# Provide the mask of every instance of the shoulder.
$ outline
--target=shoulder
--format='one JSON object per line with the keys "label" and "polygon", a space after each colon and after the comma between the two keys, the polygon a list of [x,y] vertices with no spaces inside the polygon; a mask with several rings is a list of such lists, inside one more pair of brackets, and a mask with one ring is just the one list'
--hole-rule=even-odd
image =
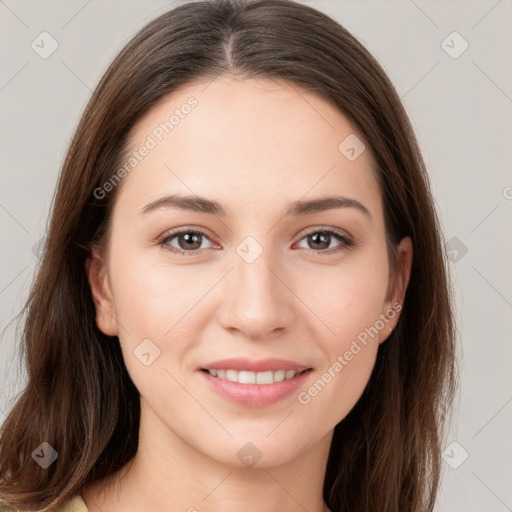
{"label": "shoulder", "polygon": [[[62,505],[56,508],[52,508],[50,512],[90,512],[81,496],[82,495],[77,495]],[[0,505],[0,512],[22,512],[10,507],[6,508],[6,507]]]}
{"label": "shoulder", "polygon": [[51,512],[89,512],[89,510],[81,496],[82,495],[78,495],[73,498],[64,504],[57,508],[52,510]]}

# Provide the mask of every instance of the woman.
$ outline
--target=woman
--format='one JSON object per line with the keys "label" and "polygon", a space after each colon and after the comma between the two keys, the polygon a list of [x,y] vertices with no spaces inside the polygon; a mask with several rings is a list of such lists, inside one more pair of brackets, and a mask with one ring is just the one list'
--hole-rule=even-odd
{"label": "woman", "polygon": [[440,479],[443,428],[455,389],[454,321],[441,233],[422,157],[407,117],[394,88],[377,62],[344,28],[317,10],[288,0],[216,1],[188,3],[165,13],[144,27],[117,56],[94,92],[74,135],[60,177],[42,264],[28,300],[23,341],[28,367],[28,383],[2,427],[0,442],[0,496],[8,510],[112,511],[152,510],[409,511],[433,511]]}

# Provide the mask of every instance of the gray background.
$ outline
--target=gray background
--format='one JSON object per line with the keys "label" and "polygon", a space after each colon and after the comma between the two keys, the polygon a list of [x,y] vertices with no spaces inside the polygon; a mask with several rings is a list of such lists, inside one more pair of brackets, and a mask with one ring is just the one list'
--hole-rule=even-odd
{"label": "gray background", "polygon": [[[394,83],[409,114],[429,170],[434,196],[445,232],[456,289],[459,330],[460,389],[450,433],[446,441],[443,487],[437,511],[468,512],[512,511],[512,388],[510,370],[512,349],[510,333],[512,325],[511,227],[512,215],[511,130],[512,96],[512,2],[491,0],[450,2],[415,0],[358,1],[312,0],[303,2],[329,14],[354,34],[378,59]],[[0,0],[0,153],[1,170],[0,203],[1,260],[0,271],[0,327],[4,330],[0,348],[0,423],[4,419],[25,378],[15,345],[15,322],[9,323],[21,308],[37,265],[37,243],[43,237],[57,175],[72,133],[91,92],[112,58],[142,25],[179,2],[157,1],[38,1]],[[30,45],[46,30],[59,45],[55,52],[44,60]],[[455,59],[444,50],[459,54],[463,41],[452,37],[441,43],[455,30],[470,46]]]}

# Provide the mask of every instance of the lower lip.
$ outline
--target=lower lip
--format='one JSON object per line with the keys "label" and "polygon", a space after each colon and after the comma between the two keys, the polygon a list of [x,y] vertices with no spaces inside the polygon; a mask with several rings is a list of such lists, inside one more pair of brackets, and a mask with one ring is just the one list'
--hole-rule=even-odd
{"label": "lower lip", "polygon": [[260,407],[274,403],[289,395],[298,389],[305,381],[313,370],[310,369],[306,371],[293,377],[293,378],[270,384],[242,384],[224,379],[214,377],[207,372],[198,370],[211,388],[223,397],[231,401],[242,405],[249,406]]}

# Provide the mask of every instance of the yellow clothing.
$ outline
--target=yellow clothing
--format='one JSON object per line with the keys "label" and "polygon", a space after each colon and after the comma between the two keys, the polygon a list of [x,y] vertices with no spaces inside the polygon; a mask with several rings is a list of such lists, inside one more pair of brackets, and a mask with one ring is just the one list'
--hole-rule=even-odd
{"label": "yellow clothing", "polygon": [[[83,499],[80,494],[78,494],[68,501],[63,505],[62,505],[57,508],[52,508],[50,512],[90,512]],[[7,509],[0,508],[0,512]],[[10,507],[8,510],[13,510]]]}
{"label": "yellow clothing", "polygon": [[65,504],[51,512],[90,512],[86,505],[81,496],[82,495],[77,495]]}

